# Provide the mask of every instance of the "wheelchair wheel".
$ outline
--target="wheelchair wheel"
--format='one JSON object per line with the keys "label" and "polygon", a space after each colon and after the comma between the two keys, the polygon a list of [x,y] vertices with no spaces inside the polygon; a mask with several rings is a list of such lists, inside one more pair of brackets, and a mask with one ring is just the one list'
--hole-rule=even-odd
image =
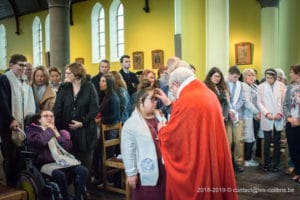
{"label": "wheelchair wheel", "polygon": [[35,177],[31,174],[26,171],[22,171],[18,176],[17,183],[17,188],[20,189],[24,190],[27,192],[28,198],[26,199],[31,200],[39,200],[39,196],[40,188],[37,183],[38,183]]}

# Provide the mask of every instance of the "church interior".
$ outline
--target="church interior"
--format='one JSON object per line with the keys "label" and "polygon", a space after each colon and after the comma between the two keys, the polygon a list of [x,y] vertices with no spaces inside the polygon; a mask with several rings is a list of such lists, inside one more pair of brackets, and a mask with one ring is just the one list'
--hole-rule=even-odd
{"label": "church interior", "polygon": [[[225,76],[230,66],[237,65],[242,69],[251,68],[256,70],[258,80],[263,79],[266,68],[281,68],[288,78],[290,66],[300,62],[300,17],[298,13],[300,9],[300,0],[295,0],[0,0],[0,74],[8,68],[10,56],[16,53],[24,54],[33,67],[41,65],[48,67],[57,66],[63,73],[66,65],[75,62],[83,63],[89,75],[94,76],[99,72],[99,62],[103,59],[109,59],[111,70],[120,71],[120,57],[125,53],[132,58],[130,71],[135,72],[146,69],[157,71],[159,66],[165,66],[169,57],[176,56],[195,66],[196,76],[199,80],[204,80],[208,71],[213,67],[219,67]],[[236,182],[239,189],[238,196],[240,200],[253,199],[282,199],[293,200],[299,199],[300,194],[299,185],[289,181],[285,171],[287,165],[285,161],[287,148],[283,147],[281,151],[282,162],[278,173],[264,173],[261,167],[247,169],[241,173],[236,173]],[[124,195],[120,195],[95,188],[91,193],[94,199],[125,199]],[[2,177],[0,181],[4,182],[3,173],[0,173]]]}

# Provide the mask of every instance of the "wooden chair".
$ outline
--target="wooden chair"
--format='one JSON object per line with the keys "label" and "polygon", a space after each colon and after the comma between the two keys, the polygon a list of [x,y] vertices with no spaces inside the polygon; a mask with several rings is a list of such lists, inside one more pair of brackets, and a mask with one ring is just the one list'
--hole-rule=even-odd
{"label": "wooden chair", "polygon": [[[103,175],[104,189],[115,192],[123,194],[125,194],[126,198],[126,200],[130,200],[130,190],[129,186],[126,182],[125,168],[122,159],[118,159],[117,157],[108,157],[107,152],[107,148],[115,146],[115,147],[120,145],[121,130],[122,128],[121,123],[117,123],[113,125],[101,124],[101,129],[103,145]],[[110,184],[108,184],[108,175],[110,175],[115,173],[117,172],[121,172],[122,174],[122,182],[125,188],[120,188],[113,186]],[[107,139],[106,135],[111,131],[113,131],[114,130],[118,130],[118,137],[113,139]]]}
{"label": "wooden chair", "polygon": [[27,192],[23,190],[18,190],[14,188],[9,187],[4,185],[0,185],[0,200],[27,200]]}

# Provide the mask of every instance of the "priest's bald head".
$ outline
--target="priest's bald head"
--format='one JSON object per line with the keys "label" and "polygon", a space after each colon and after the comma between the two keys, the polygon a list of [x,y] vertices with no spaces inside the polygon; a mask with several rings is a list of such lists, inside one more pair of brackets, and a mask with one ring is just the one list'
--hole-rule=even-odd
{"label": "priest's bald head", "polygon": [[170,74],[175,68],[175,67],[180,60],[181,59],[175,56],[173,56],[169,58],[168,59],[166,64],[167,68],[167,72]]}
{"label": "priest's bald head", "polygon": [[188,79],[192,78],[193,79],[195,78],[195,74],[194,73],[189,66],[188,62],[187,65],[176,68],[175,70],[171,72],[169,80],[169,89],[172,93],[174,96],[174,97],[178,98],[180,88],[183,88],[182,83]]}

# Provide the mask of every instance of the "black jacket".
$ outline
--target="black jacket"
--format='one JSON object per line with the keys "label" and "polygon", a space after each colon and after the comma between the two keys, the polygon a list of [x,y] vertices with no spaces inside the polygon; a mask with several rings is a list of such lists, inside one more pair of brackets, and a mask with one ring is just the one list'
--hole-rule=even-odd
{"label": "black jacket", "polygon": [[104,92],[101,92],[100,89],[99,84],[100,80],[103,75],[103,73],[99,72],[101,73],[99,73],[91,79],[91,81],[95,87],[97,94],[98,94],[99,104],[100,105],[104,96]]}
{"label": "black jacket", "polygon": [[[77,148],[77,151],[87,152],[93,150],[97,140],[96,139],[97,132],[96,128],[95,119],[99,109],[98,104],[98,96],[94,87],[91,82],[82,81],[81,87],[78,93],[76,98],[74,98],[73,91],[73,87],[71,83],[62,84],[58,91],[56,101],[53,109],[55,117],[55,124],[58,130],[66,129],[71,133],[71,137],[73,144],[73,148]],[[73,119],[83,123],[83,127],[78,129],[74,131],[69,129],[69,125]]]}
{"label": "black jacket", "polygon": [[100,107],[100,111],[102,118],[102,123],[105,124],[114,124],[120,121],[120,100],[118,95],[114,92],[113,92],[111,96],[107,99],[104,99]]}
{"label": "black jacket", "polygon": [[4,134],[4,133],[8,134],[11,132],[10,129],[10,124],[14,118],[13,117],[11,112],[12,108],[11,101],[11,89],[9,81],[5,75],[0,75],[0,135]]}
{"label": "black jacket", "polygon": [[123,78],[127,85],[127,89],[130,96],[137,91],[137,86],[139,82],[137,77],[136,74],[132,73],[133,72],[125,73],[122,68],[119,72],[120,72]]}

